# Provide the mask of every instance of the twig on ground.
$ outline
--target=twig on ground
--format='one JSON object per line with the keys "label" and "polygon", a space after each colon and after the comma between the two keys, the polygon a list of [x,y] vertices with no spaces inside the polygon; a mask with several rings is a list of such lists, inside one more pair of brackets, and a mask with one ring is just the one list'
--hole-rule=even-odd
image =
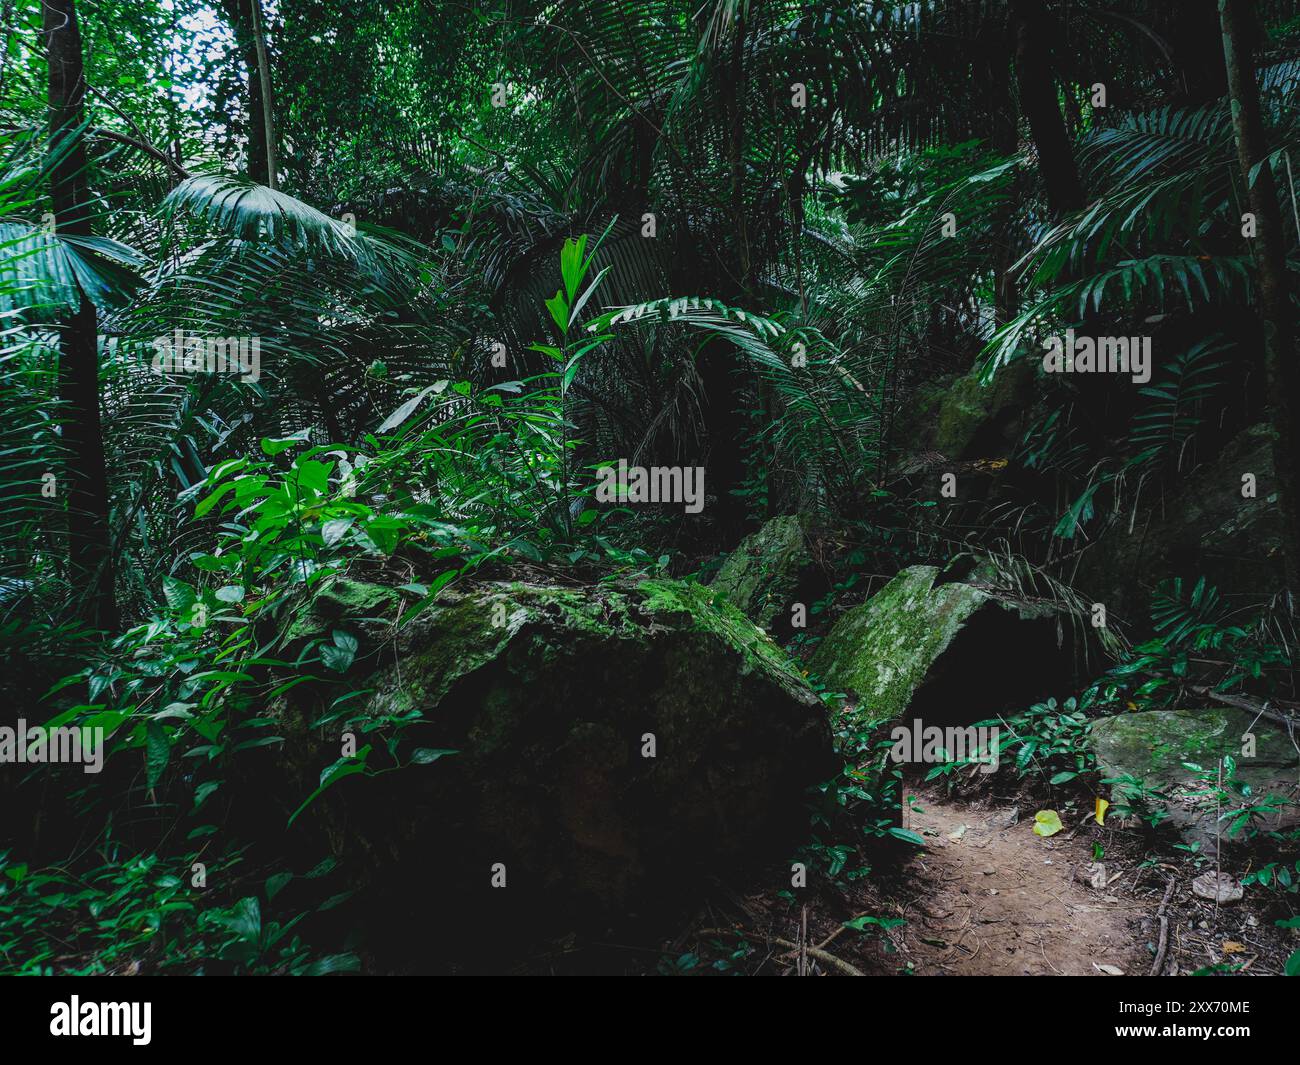
{"label": "twig on ground", "polygon": [[[801,949],[798,944],[781,938],[750,931],[710,928],[698,930],[697,935],[725,935],[741,938],[755,938],[797,953]],[[815,947],[806,947],[807,955],[849,976],[866,976],[861,970],[827,952]]]}
{"label": "twig on ground", "polygon": [[1187,690],[1226,705],[1232,706],[1263,717],[1285,726],[1294,726],[1297,722],[1297,717],[1268,709],[1268,704],[1251,698],[1218,692],[1207,686],[1188,685]]}
{"label": "twig on ground", "polygon": [[1158,976],[1163,965],[1168,946],[1168,927],[1169,919],[1165,913],[1176,883],[1176,879],[1170,878],[1158,913],[1160,924],[1160,930],[1155,958],[1149,976]]}

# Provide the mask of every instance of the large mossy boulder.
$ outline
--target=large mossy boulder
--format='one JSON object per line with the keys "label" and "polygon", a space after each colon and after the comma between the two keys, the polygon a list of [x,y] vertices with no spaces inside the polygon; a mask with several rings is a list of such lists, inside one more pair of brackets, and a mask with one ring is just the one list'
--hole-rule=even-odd
{"label": "large mossy boulder", "polygon": [[829,688],[856,696],[863,719],[876,724],[906,715],[938,724],[968,722],[990,717],[1009,707],[1021,707],[1053,693],[1069,680],[1072,664],[1070,650],[1062,644],[1070,629],[1052,608],[1015,599],[988,587],[958,582],[941,582],[938,568],[916,565],[901,572],[871,599],[842,616],[817,648],[809,666]]}
{"label": "large mossy boulder", "polygon": [[787,634],[793,603],[802,602],[806,605],[825,589],[814,587],[820,574],[811,553],[808,537],[810,522],[805,515],[786,515],[769,520],[760,530],[745,538],[723,564],[710,586],[711,592],[721,595],[759,626],[780,636]]}
{"label": "large mossy boulder", "polygon": [[[899,445],[905,456],[915,457],[923,453],[936,453],[949,463],[977,459],[994,459],[1009,456],[1017,443],[1023,417],[1033,398],[1033,363],[1020,359],[1000,369],[990,382],[983,381],[979,366],[962,376],[945,376],[920,385],[900,412],[898,422]],[[904,458],[903,468],[915,465]]]}
{"label": "large mossy boulder", "polygon": [[[1251,788],[1248,799],[1229,799],[1224,807],[1254,804],[1272,794],[1294,801],[1300,798],[1300,756],[1283,728],[1233,707],[1125,713],[1095,721],[1089,733],[1102,778],[1118,781],[1112,787],[1116,802],[1162,807],[1187,839],[1201,843],[1203,852],[1214,853],[1217,823],[1225,840],[1244,838],[1244,834],[1227,835],[1231,817],[1219,824],[1215,798],[1207,793],[1218,789],[1218,762],[1226,756],[1232,758],[1232,773]],[[1277,815],[1266,817],[1256,826],[1275,829],[1300,823],[1300,813],[1295,806],[1282,806]],[[1226,778],[1224,788],[1232,795],[1240,794]],[[1204,772],[1199,774],[1188,765],[1199,766]]]}
{"label": "large mossy boulder", "polygon": [[984,382],[978,367],[954,382],[946,389],[938,409],[934,427],[933,448],[953,460],[1002,457],[1011,454],[1019,438],[1019,427],[1032,396],[1033,364],[1021,359],[1000,369],[989,383]]}
{"label": "large mossy boulder", "polygon": [[917,384],[901,405],[895,420],[896,426],[895,430],[899,451],[906,456],[934,450],[936,427],[945,396],[959,378],[954,374],[947,374]]}
{"label": "large mossy boulder", "polygon": [[[313,730],[322,705],[283,707],[287,750],[300,752],[290,770],[301,795],[338,755],[342,729],[363,733],[368,722],[414,720],[402,733],[402,748],[458,752],[365,779],[348,780],[328,789],[305,817],[325,830],[335,852],[364,870],[371,911],[388,930],[389,947],[416,943],[445,956],[485,950],[485,942],[619,920],[699,897],[705,877],[746,860],[782,856],[808,822],[803,790],[834,773],[829,732],[819,700],[773,640],[731,606],[711,603],[707,589],[670,580],[570,588],[494,582],[452,588],[381,654],[382,667],[355,683],[361,720]],[[507,887],[491,884],[497,863]]]}
{"label": "large mossy boulder", "polygon": [[295,641],[324,636],[340,625],[362,626],[386,618],[391,622],[399,611],[401,596],[385,585],[359,580],[343,575],[336,575],[327,578],[308,598],[295,604],[296,609],[281,638],[286,645]]}

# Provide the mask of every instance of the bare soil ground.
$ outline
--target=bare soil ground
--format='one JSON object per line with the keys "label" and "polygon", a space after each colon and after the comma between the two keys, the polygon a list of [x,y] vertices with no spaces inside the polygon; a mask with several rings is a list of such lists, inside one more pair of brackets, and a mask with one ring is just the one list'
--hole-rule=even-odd
{"label": "bare soil ground", "polygon": [[[923,836],[926,847],[892,865],[878,865],[869,875],[844,886],[788,891],[789,867],[768,869],[763,884],[736,890],[720,884],[685,931],[660,947],[661,969],[683,956],[698,956],[697,972],[718,964],[721,970],[773,975],[1149,975],[1161,940],[1162,913],[1166,930],[1161,975],[1213,972],[1247,975],[1280,975],[1286,956],[1300,945],[1300,933],[1277,928],[1276,922],[1296,912],[1296,896],[1250,886],[1241,902],[1219,906],[1192,894],[1192,879],[1215,865],[1172,848],[1175,837],[1155,839],[1136,823],[1110,818],[1098,825],[1091,796],[994,795],[991,791],[952,797],[933,784],[913,788],[904,826]],[[1225,851],[1223,870],[1239,880],[1259,861],[1245,849]],[[1034,814],[1044,808],[1057,808],[1064,828],[1049,838],[1033,834]],[[898,923],[855,930],[844,926],[863,915]]]}
{"label": "bare soil ground", "polygon": [[1052,838],[1033,835],[1033,809],[1013,821],[1016,811],[951,802],[932,792],[918,797],[906,825],[926,837],[927,847],[904,868],[913,888],[903,897],[889,900],[908,923],[895,931],[894,941],[901,959],[922,975],[1096,975],[1102,973],[1146,971],[1151,959],[1136,926],[1147,907],[1129,896],[1118,883],[1096,890],[1076,874],[1092,865],[1091,840],[1068,825]]}

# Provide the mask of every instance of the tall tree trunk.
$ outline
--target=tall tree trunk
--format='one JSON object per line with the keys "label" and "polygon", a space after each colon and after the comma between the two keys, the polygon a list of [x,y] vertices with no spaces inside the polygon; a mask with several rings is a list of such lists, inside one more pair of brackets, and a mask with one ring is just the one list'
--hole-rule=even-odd
{"label": "tall tree trunk", "polygon": [[[697,361],[704,396],[703,417],[708,449],[707,479],[716,497],[712,518],[723,543],[734,543],[744,530],[748,507],[735,493],[745,475],[746,423],[740,407],[746,381],[744,365],[738,364],[735,347],[716,338],[702,346]],[[716,251],[726,279],[719,286],[720,297],[744,307],[753,306],[754,262],[749,239],[745,193],[745,57],[746,23],[743,6],[734,15],[729,62],[720,86],[727,124],[726,154],[729,165],[729,201],[735,242]]]}
{"label": "tall tree trunk", "polygon": [[253,0],[220,0],[220,6],[232,31],[245,68],[247,123],[246,127],[248,176],[251,180],[264,185],[269,184],[270,176],[266,130],[267,107],[265,103],[257,34],[252,4]]}
{"label": "tall tree trunk", "polygon": [[[79,305],[59,326],[60,340],[59,386],[63,443],[68,454],[69,571],[75,594],[81,599],[85,620],[109,630],[117,625],[109,526],[109,503],[100,404],[96,309],[84,293],[78,293]],[[59,154],[51,171],[51,198],[56,230],[63,235],[92,236],[85,174],[88,163],[83,136],[85,84],[80,34],[74,0],[44,0],[43,30],[47,40],[49,80],[48,95],[50,145]]]}
{"label": "tall tree trunk", "polygon": [[1052,46],[1052,24],[1040,0],[1011,0],[1010,15],[1014,29],[1014,59],[1021,109],[1028,120],[1052,212],[1058,217],[1083,206],[1083,192],[1068,133],[1059,107],[1056,80],[1051,64]]}
{"label": "tall tree trunk", "polygon": [[258,68],[258,79],[261,87],[262,109],[261,119],[263,125],[266,156],[267,179],[266,184],[272,189],[278,188],[278,156],[273,115],[273,98],[267,49],[266,44],[265,23],[260,0],[248,0],[251,9]]}
{"label": "tall tree trunk", "polygon": [[1297,366],[1288,284],[1282,215],[1271,166],[1262,164],[1268,155],[1252,53],[1250,7],[1242,0],[1218,0],[1224,53],[1238,158],[1256,228],[1254,247],[1264,331],[1264,360],[1269,393],[1270,420],[1274,431],[1273,452],[1283,529],[1282,540],[1287,583],[1293,593],[1300,588],[1300,497],[1297,492],[1300,461],[1294,417],[1300,409],[1300,370]]}

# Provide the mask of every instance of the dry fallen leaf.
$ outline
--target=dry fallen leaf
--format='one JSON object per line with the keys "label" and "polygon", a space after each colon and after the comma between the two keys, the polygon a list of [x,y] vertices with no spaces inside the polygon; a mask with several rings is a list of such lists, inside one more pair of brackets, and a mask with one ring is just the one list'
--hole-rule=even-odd
{"label": "dry fallen leaf", "polygon": [[1234,878],[1226,874],[1210,871],[1194,879],[1192,883],[1193,893],[1199,897],[1223,904],[1238,901],[1243,897],[1244,889]]}
{"label": "dry fallen leaf", "polygon": [[1125,975],[1124,971],[1117,966],[1110,964],[1101,964],[1093,963],[1094,968],[1106,975],[1115,976],[1121,976]]}
{"label": "dry fallen leaf", "polygon": [[1244,945],[1238,942],[1229,940],[1225,940],[1222,944],[1222,949],[1225,954],[1240,953],[1246,951]]}

